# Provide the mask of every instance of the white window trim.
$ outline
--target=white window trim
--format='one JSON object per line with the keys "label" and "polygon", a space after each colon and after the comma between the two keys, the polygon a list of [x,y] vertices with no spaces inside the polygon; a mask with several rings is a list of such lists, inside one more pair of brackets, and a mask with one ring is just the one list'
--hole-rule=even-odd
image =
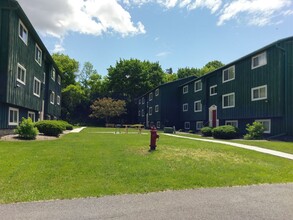
{"label": "white window trim", "polygon": [[263,132],[268,134],[271,133],[271,119],[258,119],[254,121],[262,123],[260,122],[269,122],[269,129],[266,131]]}
{"label": "white window trim", "polygon": [[159,105],[155,105],[155,112],[159,112]]}
{"label": "white window trim", "polygon": [[51,78],[54,82],[56,77],[56,72],[55,68],[52,68],[51,77]]}
{"label": "white window trim", "polygon": [[188,92],[188,85],[187,85],[183,87],[183,94],[189,93]]}
{"label": "white window trim", "polygon": [[43,82],[45,85],[46,77],[46,73],[44,71],[43,76]]}
{"label": "white window trim", "polygon": [[57,75],[57,82],[60,86],[61,84],[61,76],[59,75]]}
{"label": "white window trim", "polygon": [[[261,86],[255,87],[251,89],[251,101],[255,101],[268,99],[267,98],[267,85],[265,85]],[[258,98],[254,98],[253,95],[254,90],[258,90],[262,88],[265,88],[265,97]]]}
{"label": "white window trim", "polygon": [[[235,93],[228,93],[230,94],[226,94],[222,96],[222,108],[225,109],[230,108],[234,108],[235,106]],[[231,106],[224,106],[224,98],[230,96],[233,95],[233,100],[234,98],[233,102],[233,105]]]}
{"label": "white window trim", "polygon": [[142,100],[142,104],[145,104],[145,100],[143,96]]}
{"label": "white window trim", "polygon": [[141,103],[141,99],[140,98],[138,102],[140,106]]}
{"label": "white window trim", "polygon": [[[40,97],[41,92],[41,81],[35,77],[34,76],[33,90],[33,94],[38,97]],[[39,82],[39,86],[38,90],[40,93],[40,94],[35,93],[34,89],[35,91],[35,81]]]}
{"label": "white window trim", "polygon": [[[188,110],[188,103],[184,103],[182,107],[182,111],[185,112],[189,111]],[[186,106],[186,110],[185,108]]]}
{"label": "white window trim", "polygon": [[217,91],[216,93],[212,93],[212,89],[215,88],[217,88],[217,85],[212,85],[214,86],[210,86],[210,96],[211,96],[217,95]]}
{"label": "white window trim", "polygon": [[[19,109],[11,107],[9,107],[8,118],[8,125],[13,126],[20,124],[19,123]],[[17,112],[17,122],[10,122],[10,111],[14,111]]]}
{"label": "white window trim", "polygon": [[144,110],[142,109],[141,113],[141,117],[145,117]]}
{"label": "white window trim", "polygon": [[[55,92],[53,91],[51,91],[50,98],[50,103],[53,104],[55,103]],[[51,97],[53,97],[53,101],[52,102]]]}
{"label": "white window trim", "polygon": [[[235,79],[235,65],[231,66],[230,67],[223,70],[222,73],[222,82],[225,83],[231,81]],[[228,77],[229,75],[229,69],[231,69],[232,67],[234,74],[233,78],[226,80],[224,80],[224,73],[227,69],[228,73]]]}
{"label": "white window trim", "polygon": [[149,107],[149,115],[152,115],[152,107]]}
{"label": "white window trim", "polygon": [[[40,47],[39,48],[38,44],[35,44],[35,60],[41,67],[42,65],[42,51]],[[40,61],[36,59],[36,54],[37,48],[40,52],[41,56],[40,57]]]}
{"label": "white window trim", "polygon": [[[26,70],[22,65],[18,63],[17,66],[17,74],[16,79],[17,77],[17,82],[18,82],[24,85],[26,84]],[[18,78],[18,70],[19,66],[23,71],[24,69],[24,81],[23,81],[19,79]]]}
{"label": "white window trim", "polygon": [[238,120],[226,120],[225,123],[225,125],[228,125],[228,123],[235,123],[236,126],[234,126],[238,128]]}
{"label": "white window trim", "polygon": [[[28,45],[28,31],[26,27],[20,19],[19,18],[18,32],[18,34],[20,38],[25,44],[26,45]],[[22,36],[20,34],[20,24],[26,32],[27,34],[27,38],[26,39],[22,38]]]}
{"label": "white window trim", "polygon": [[56,99],[57,105],[60,105],[61,99],[59,95],[57,95],[57,101]]}
{"label": "white window trim", "polygon": [[[202,112],[202,105],[201,100],[198,100],[194,102],[194,112]],[[196,110],[196,104],[199,103],[200,103],[200,110]]]}
{"label": "white window trim", "polygon": [[155,96],[158,96],[159,94],[159,89],[156,89],[155,92]]}
{"label": "white window trim", "polygon": [[[184,129],[190,129],[190,122],[184,122]],[[187,127],[187,125],[188,125],[188,126]]]}
{"label": "white window trim", "polygon": [[[203,127],[203,121],[197,121],[196,124],[196,130],[199,130]],[[200,128],[199,125],[200,123],[202,126]]]}
{"label": "white window trim", "polygon": [[[263,66],[267,64],[267,55],[266,50],[265,52],[261,52],[263,53],[257,54],[257,55],[252,57],[251,62],[251,69],[255,69],[259,67]],[[262,56],[263,54],[265,57],[265,62],[264,63],[257,66],[253,66],[253,60],[258,57]]]}
{"label": "white window trim", "polygon": [[[200,80],[196,81],[194,83],[194,92],[197,92],[202,90],[202,81]],[[196,86],[199,82],[201,86],[201,88],[199,89],[197,89]]]}
{"label": "white window trim", "polygon": [[149,101],[152,101],[153,99],[153,93],[151,93],[153,92],[149,93]]}
{"label": "white window trim", "polygon": [[155,127],[160,128],[160,124],[161,126],[160,121],[157,121],[156,125],[158,125]]}
{"label": "white window trim", "polygon": [[[29,118],[29,117],[33,120],[31,121],[35,122],[35,112],[29,111],[28,110],[28,114],[27,118]],[[32,118],[29,116],[32,115],[33,115],[33,118]]]}

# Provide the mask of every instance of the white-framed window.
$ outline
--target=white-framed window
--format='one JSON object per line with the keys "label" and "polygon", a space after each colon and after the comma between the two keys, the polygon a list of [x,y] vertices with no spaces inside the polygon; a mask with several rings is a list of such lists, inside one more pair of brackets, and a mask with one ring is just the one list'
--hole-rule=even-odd
{"label": "white-framed window", "polygon": [[183,87],[183,94],[189,93],[188,92],[188,85],[187,85]]}
{"label": "white-framed window", "polygon": [[28,118],[31,118],[34,123],[35,121],[35,112],[28,111]]}
{"label": "white-framed window", "polygon": [[238,120],[226,120],[225,123],[225,125],[230,125],[238,128]]}
{"label": "white-framed window", "polygon": [[41,67],[42,63],[42,51],[38,45],[36,43],[35,46],[35,60]]}
{"label": "white-framed window", "polygon": [[159,105],[155,105],[155,112],[159,112]]}
{"label": "white-framed window", "polygon": [[55,81],[56,73],[55,68],[52,68],[51,74],[51,78],[54,82]]}
{"label": "white-framed window", "polygon": [[26,81],[26,70],[22,65],[18,63],[17,66],[17,81],[25,85]]}
{"label": "white-framed window", "polygon": [[188,110],[188,103],[184,103],[183,106],[183,112],[189,111]]}
{"label": "white-framed window", "polygon": [[197,121],[196,124],[196,130],[201,130],[202,127],[203,129],[203,121]]}
{"label": "white-framed window", "polygon": [[141,99],[139,99],[139,106],[141,103]]}
{"label": "white-framed window", "polygon": [[261,53],[253,57],[252,58],[251,68],[254,69],[267,64],[267,54],[268,53],[264,52],[262,53]]}
{"label": "white-framed window", "polygon": [[184,122],[184,129],[190,129],[190,122]]}
{"label": "white-framed window", "polygon": [[152,107],[149,107],[149,115],[152,115]]}
{"label": "white-framed window", "polygon": [[235,79],[235,67],[234,65],[228,68],[223,70],[222,73],[222,82],[224,83]]}
{"label": "white-framed window", "polygon": [[263,85],[263,86],[256,87],[251,89],[251,100],[254,101],[260,100],[267,99],[267,85]]}
{"label": "white-framed window", "polygon": [[227,108],[231,108],[235,107],[235,93],[228,93],[230,94],[226,94],[222,96],[222,107],[223,109]]}
{"label": "white-framed window", "polygon": [[140,109],[138,112],[138,116],[140,116]]}
{"label": "white-framed window", "polygon": [[265,127],[264,133],[271,133],[271,120],[269,119],[259,119],[254,121],[259,122],[264,126],[264,129]]}
{"label": "white-framed window", "polygon": [[145,116],[144,109],[142,109],[141,112],[141,116],[144,117]]}
{"label": "white-framed window", "polygon": [[194,84],[194,92],[197,92],[202,90],[202,82],[200,79],[199,81],[195,81]]}
{"label": "white-framed window", "polygon": [[8,125],[18,125],[19,123],[19,109],[15,108],[9,107],[8,123]]}
{"label": "white-framed window", "polygon": [[212,85],[214,86],[210,86],[210,96],[218,95],[217,94],[217,85]]}
{"label": "white-framed window", "polygon": [[23,42],[27,45],[28,43],[28,31],[24,24],[23,24],[21,20],[19,20],[19,29],[18,27],[19,31],[19,36]]}
{"label": "white-framed window", "polygon": [[34,95],[38,97],[40,97],[41,91],[41,81],[35,77],[34,77],[33,92]]}
{"label": "white-framed window", "polygon": [[143,96],[142,100],[142,104],[145,104],[145,98]]}
{"label": "white-framed window", "polygon": [[53,91],[51,91],[50,98],[50,103],[53,104],[55,103],[55,92]]}
{"label": "white-framed window", "polygon": [[197,100],[199,101],[195,101],[194,104],[194,112],[201,112],[202,110],[202,105],[201,100]]}
{"label": "white-framed window", "polygon": [[60,105],[60,100],[61,100],[59,95],[57,95],[57,105]]}
{"label": "white-framed window", "polygon": [[43,76],[43,82],[45,85],[46,77],[46,73],[44,71]]}
{"label": "white-framed window", "polygon": [[59,75],[57,75],[57,81],[60,86],[61,84],[61,76]]}
{"label": "white-framed window", "polygon": [[159,91],[158,87],[155,91],[155,96],[158,96],[159,95]]}
{"label": "white-framed window", "polygon": [[149,93],[149,101],[152,101],[153,99],[153,93],[151,93],[153,92]]}
{"label": "white-framed window", "polygon": [[157,121],[156,125],[158,125],[155,127],[160,128],[160,121]]}

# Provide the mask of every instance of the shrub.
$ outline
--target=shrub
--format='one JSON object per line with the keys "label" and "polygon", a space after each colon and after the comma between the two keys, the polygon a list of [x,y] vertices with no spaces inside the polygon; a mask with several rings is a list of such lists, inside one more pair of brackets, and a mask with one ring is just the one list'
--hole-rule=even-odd
{"label": "shrub", "polygon": [[37,127],[40,133],[43,133],[44,135],[51,136],[57,136],[57,137],[66,129],[64,125],[61,125],[63,124],[59,122],[54,120],[44,120],[35,123],[35,127]]}
{"label": "shrub", "polygon": [[202,129],[201,127],[201,131],[200,129],[202,136],[208,137],[211,137],[212,135],[212,128],[210,127],[203,127]]}
{"label": "shrub", "polygon": [[214,138],[221,139],[232,139],[238,137],[238,129],[236,127],[229,125],[226,125],[222,126],[216,127],[212,129],[212,134]]}
{"label": "shrub", "polygon": [[73,125],[72,125],[66,121],[60,120],[57,121],[64,127],[64,130],[73,130]]}
{"label": "shrub", "polygon": [[37,128],[34,127],[34,123],[33,123],[31,118],[27,118],[29,119],[22,118],[22,120],[19,126],[18,125],[14,132],[19,135],[20,138],[24,139],[31,140],[35,139],[38,133],[39,132]]}
{"label": "shrub", "polygon": [[164,127],[164,133],[171,133],[171,135],[174,131],[173,127]]}
{"label": "shrub", "polygon": [[246,129],[248,133],[245,136],[244,134],[244,139],[250,140],[251,139],[262,139],[263,133],[265,129],[263,125],[259,122],[253,122],[252,125],[248,124],[247,123],[247,127]]}

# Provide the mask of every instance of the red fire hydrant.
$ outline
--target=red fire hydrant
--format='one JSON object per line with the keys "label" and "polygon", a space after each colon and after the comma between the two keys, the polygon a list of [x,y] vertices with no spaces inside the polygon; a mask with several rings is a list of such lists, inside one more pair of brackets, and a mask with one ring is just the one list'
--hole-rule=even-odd
{"label": "red fire hydrant", "polygon": [[151,133],[150,140],[150,151],[156,150],[156,142],[158,138],[159,140],[159,135],[157,134],[157,130],[155,126],[152,126],[150,132]]}

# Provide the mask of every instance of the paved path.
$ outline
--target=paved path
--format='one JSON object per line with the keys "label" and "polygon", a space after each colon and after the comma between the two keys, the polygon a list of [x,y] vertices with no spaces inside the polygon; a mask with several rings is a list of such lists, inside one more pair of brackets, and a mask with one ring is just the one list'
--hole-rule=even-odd
{"label": "paved path", "polygon": [[276,156],[288,159],[293,160],[293,154],[286,153],[278,151],[267,149],[259,147],[242,144],[230,142],[217,140],[207,139],[196,138],[184,136],[182,136],[171,134],[164,133],[164,135],[180,138],[188,139],[193,140],[208,142],[218,143],[232,146],[242,148],[259,152]]}
{"label": "paved path", "polygon": [[79,127],[81,128],[76,128],[70,131],[70,133],[78,133],[84,129],[85,128],[87,127]]}
{"label": "paved path", "polygon": [[155,193],[133,195],[109,196],[98,198],[94,198],[67,200],[46,201],[42,202],[24,203],[0,205],[0,219],[7,220],[71,220],[94,219],[151,220],[155,219],[164,220],[177,219],[208,220],[286,220],[293,219],[293,183],[288,184],[260,185],[255,186],[233,187],[201,189],[174,191],[170,191]]}

